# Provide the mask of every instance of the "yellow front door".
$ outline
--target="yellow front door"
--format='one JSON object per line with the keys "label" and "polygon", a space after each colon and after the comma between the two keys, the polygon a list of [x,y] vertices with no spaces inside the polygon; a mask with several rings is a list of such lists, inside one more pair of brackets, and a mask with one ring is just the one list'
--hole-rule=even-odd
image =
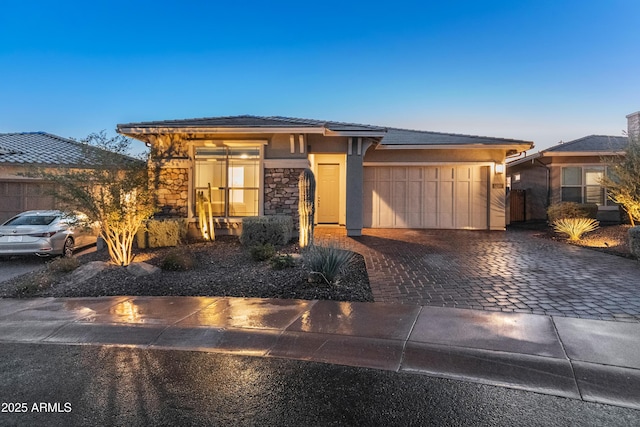
{"label": "yellow front door", "polygon": [[318,164],[317,195],[317,223],[338,224],[339,220],[340,168],[340,164]]}

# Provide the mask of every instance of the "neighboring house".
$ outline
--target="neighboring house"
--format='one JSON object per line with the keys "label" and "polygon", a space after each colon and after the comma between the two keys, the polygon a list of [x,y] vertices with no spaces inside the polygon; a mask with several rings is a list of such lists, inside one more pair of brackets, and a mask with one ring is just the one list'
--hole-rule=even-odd
{"label": "neighboring house", "polygon": [[27,177],[20,175],[35,167],[48,169],[61,167],[70,168],[82,168],[91,167],[88,153],[100,149],[83,143],[43,132],[31,132],[27,133],[8,133],[0,134],[0,223],[23,211],[35,209],[51,209],[56,208],[55,200],[51,195],[52,185],[44,180]]}
{"label": "neighboring house", "polygon": [[198,198],[205,198],[213,205],[213,213],[220,227],[234,229],[245,216],[288,214],[297,220],[298,178],[304,168],[312,168],[316,177],[316,223],[344,225],[349,236],[359,236],[363,227],[503,230],[505,226],[505,158],[532,148],[533,143],[519,140],[409,130],[357,124],[281,117],[247,116],[240,116],[119,124],[116,130],[120,133],[140,140],[159,151],[173,150],[173,155],[162,165],[163,187],[157,193],[164,212],[196,220]]}
{"label": "neighboring house", "polygon": [[[629,142],[628,137],[591,135],[573,141],[562,143],[534,154],[507,163],[507,174],[511,189],[510,202],[510,222],[547,220],[546,210],[550,205],[564,201],[583,203],[594,203],[598,205],[597,219],[606,222],[621,222],[620,208],[608,198],[607,190],[600,185],[600,179],[608,171],[603,159],[623,153]],[[628,135],[637,137],[640,123],[640,111],[627,116],[628,122]]]}

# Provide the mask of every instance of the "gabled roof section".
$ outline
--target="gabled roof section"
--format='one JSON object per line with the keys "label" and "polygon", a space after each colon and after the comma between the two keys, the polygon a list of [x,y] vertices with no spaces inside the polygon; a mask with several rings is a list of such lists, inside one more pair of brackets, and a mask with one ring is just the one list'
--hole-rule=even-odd
{"label": "gabled roof section", "polygon": [[533,147],[533,142],[512,139],[470,135],[424,131],[393,128],[387,128],[387,133],[381,143],[381,148],[387,147],[390,148],[467,148],[475,146],[510,147],[517,146],[523,151]]}
{"label": "gabled roof section", "polygon": [[578,157],[583,156],[587,157],[612,155],[624,152],[629,142],[628,137],[616,136],[594,135],[590,135],[565,143],[561,143],[536,153],[533,153],[522,158],[509,162],[507,166],[514,166],[543,157],[565,156]]}
{"label": "gabled roof section", "polygon": [[568,152],[573,153],[611,153],[622,152],[627,146],[629,142],[627,137],[617,136],[590,135],[575,140],[553,146],[542,151],[546,153],[564,153]]}
{"label": "gabled roof section", "polygon": [[532,148],[533,142],[510,139],[401,129],[351,123],[275,116],[264,117],[248,115],[160,121],[120,124],[117,127],[118,132],[134,137],[140,137],[149,134],[176,133],[248,133],[318,133],[330,136],[345,136],[382,138],[378,148],[392,148],[396,149],[409,148],[466,148],[484,146],[501,147],[523,151]]}
{"label": "gabled roof section", "polygon": [[127,135],[138,135],[162,133],[216,133],[229,132],[266,133],[279,133],[297,132],[329,134],[361,136],[383,136],[386,128],[359,124],[275,116],[266,117],[249,115],[240,116],[234,116],[158,121],[121,124],[117,125],[117,132]]}
{"label": "gabled roof section", "polygon": [[[28,132],[26,133],[10,133],[0,134],[0,164],[48,165],[63,166],[78,166],[89,167],[95,164],[92,160],[96,154],[102,154],[104,150],[87,144],[43,132]],[[126,157],[133,162],[139,161],[133,158]]]}

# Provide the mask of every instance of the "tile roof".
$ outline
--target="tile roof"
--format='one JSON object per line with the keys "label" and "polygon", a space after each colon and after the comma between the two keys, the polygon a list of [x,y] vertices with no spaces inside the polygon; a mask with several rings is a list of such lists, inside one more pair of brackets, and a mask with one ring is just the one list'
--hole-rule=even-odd
{"label": "tile roof", "polygon": [[503,144],[528,144],[532,146],[532,142],[512,139],[434,132],[393,128],[352,123],[275,116],[265,117],[249,115],[175,120],[119,124],[118,131],[120,132],[126,129],[180,128],[266,128],[284,128],[288,127],[305,128],[325,128],[332,131],[353,132],[352,135],[362,132],[379,132],[382,137],[382,145],[390,146],[399,145],[453,145],[486,144],[496,145]]}
{"label": "tile roof", "polygon": [[413,130],[391,128],[387,128],[387,133],[381,144],[390,146],[397,145],[456,145],[485,144],[533,144],[532,142],[512,139],[491,137],[470,135]]}
{"label": "tile roof", "polygon": [[125,128],[154,128],[158,127],[165,128],[226,128],[258,127],[271,128],[294,127],[305,127],[314,128],[325,127],[331,130],[377,130],[384,131],[384,128],[375,126],[338,122],[275,116],[265,117],[249,115],[241,115],[239,116],[232,116],[175,120],[156,121],[122,124],[118,124],[118,129]]}
{"label": "tile roof", "polygon": [[627,137],[617,136],[591,135],[567,142],[559,144],[542,151],[545,153],[566,152],[576,153],[581,152],[622,152],[627,146],[629,141]]}
{"label": "tile roof", "polygon": [[89,157],[92,152],[102,151],[102,149],[80,142],[43,132],[28,132],[24,133],[8,133],[0,134],[0,164],[29,164],[75,166],[89,166],[93,163]]}

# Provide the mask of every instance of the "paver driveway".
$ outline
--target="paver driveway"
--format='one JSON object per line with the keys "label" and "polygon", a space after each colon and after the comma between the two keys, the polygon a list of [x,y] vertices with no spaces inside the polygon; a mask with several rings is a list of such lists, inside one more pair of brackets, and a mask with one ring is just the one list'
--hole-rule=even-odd
{"label": "paver driveway", "polygon": [[321,244],[333,243],[362,254],[365,258],[375,301],[489,310],[518,312],[623,321],[640,322],[640,262],[596,251],[536,237],[533,232],[524,230],[494,231],[365,229],[362,237],[348,238],[344,229],[318,227],[315,232],[316,241]]}

